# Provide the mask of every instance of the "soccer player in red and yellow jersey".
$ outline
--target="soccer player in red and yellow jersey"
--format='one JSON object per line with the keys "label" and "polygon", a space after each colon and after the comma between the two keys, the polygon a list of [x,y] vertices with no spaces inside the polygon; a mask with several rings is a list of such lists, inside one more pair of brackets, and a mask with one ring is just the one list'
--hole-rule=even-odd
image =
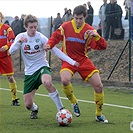
{"label": "soccer player in red and yellow jersey", "polygon": [[8,50],[13,42],[13,41],[15,37],[14,33],[10,26],[6,24],[4,24],[2,23],[2,19],[4,19],[4,17],[2,13],[0,11],[0,74],[4,75],[2,76],[7,76],[9,83],[10,88],[12,96],[12,105],[14,106],[18,106],[20,105],[18,100],[20,99],[16,98],[16,91],[17,85],[16,87],[16,82],[13,75],[14,73],[13,67],[12,64],[11,57],[12,56],[8,55]]}
{"label": "soccer player in red and yellow jersey", "polygon": [[105,40],[99,35],[95,29],[85,22],[86,14],[86,9],[84,6],[80,5],[80,6],[75,7],[73,13],[73,20],[63,23],[52,35],[47,44],[43,49],[48,50],[52,48],[61,41],[63,41],[62,50],[65,53],[80,64],[81,65],[77,67],[71,65],[66,62],[62,61],[62,68],[60,72],[63,90],[66,96],[71,102],[72,106],[75,116],[79,117],[80,115],[80,111],[78,106],[78,102],[73,92],[73,88],[71,83],[71,79],[73,75],[77,72],[79,73],[83,80],[90,83],[94,89],[94,98],[96,105],[96,121],[105,122],[103,123],[108,123],[108,121],[102,113],[102,107],[104,100],[104,95],[103,86],[100,78],[99,71],[94,65],[88,57],[88,53],[90,49],[99,50],[103,50],[107,48],[107,44]]}

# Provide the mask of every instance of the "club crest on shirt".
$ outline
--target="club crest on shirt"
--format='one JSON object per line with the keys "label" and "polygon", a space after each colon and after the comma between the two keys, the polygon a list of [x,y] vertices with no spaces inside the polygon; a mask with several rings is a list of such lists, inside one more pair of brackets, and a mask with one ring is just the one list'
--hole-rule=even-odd
{"label": "club crest on shirt", "polygon": [[89,37],[88,36],[87,30],[84,34],[84,38],[85,40]]}
{"label": "club crest on shirt", "polygon": [[5,36],[7,34],[6,30],[4,30],[3,33]]}
{"label": "club crest on shirt", "polygon": [[37,44],[40,40],[38,37],[36,40],[36,42]]}

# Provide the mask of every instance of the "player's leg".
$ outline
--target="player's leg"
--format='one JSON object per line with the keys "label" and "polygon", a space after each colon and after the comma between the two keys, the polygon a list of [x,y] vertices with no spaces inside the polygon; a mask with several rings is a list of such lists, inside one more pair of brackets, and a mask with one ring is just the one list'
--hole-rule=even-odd
{"label": "player's leg", "polygon": [[29,93],[25,94],[24,95],[24,102],[25,106],[28,110],[32,111],[30,117],[32,119],[37,119],[38,118],[37,113],[38,115],[38,107],[34,102],[34,97],[36,90],[35,88],[34,90]]}
{"label": "player's leg", "polygon": [[96,104],[96,119],[97,121],[101,121],[107,123],[108,123],[108,121],[102,114],[102,108],[104,101],[104,94],[103,87],[100,76],[98,72],[95,72],[88,80],[90,84],[91,84],[94,89],[94,100]]}
{"label": "player's leg", "polygon": [[35,79],[38,79],[38,72],[34,73],[36,74],[30,75],[25,75],[24,82],[24,92],[23,90],[24,96],[24,103],[26,108],[31,111],[30,118],[32,119],[36,119],[38,118],[37,113],[38,115],[38,107],[34,102],[34,96],[36,92],[36,91],[41,83],[40,83]]}
{"label": "player's leg", "polygon": [[64,108],[64,107],[61,100],[58,92],[52,83],[52,80],[51,75],[47,74],[43,74],[42,77],[42,83],[47,90],[51,99],[52,99],[55,104],[57,108],[57,110],[60,110]]}
{"label": "player's leg", "polygon": [[19,106],[20,105],[18,101],[19,99],[16,97],[17,91],[16,92],[17,88],[16,82],[13,76],[14,73],[12,64],[11,57],[9,56],[1,59],[0,60],[0,72],[3,76],[7,76],[9,82],[9,86],[11,91],[12,97],[12,105],[17,106]]}
{"label": "player's leg", "polygon": [[66,96],[70,101],[72,105],[72,106],[75,116],[79,117],[80,115],[80,110],[79,109],[77,100],[75,96],[74,95],[73,91],[73,87],[70,81],[71,81],[72,76],[71,72],[67,70],[63,70],[62,72],[61,70],[60,76],[61,74],[62,87],[64,92]]}
{"label": "player's leg", "polygon": [[12,105],[15,106],[19,106],[20,104],[18,100],[19,100],[19,97],[18,99],[16,95],[17,93],[17,87],[16,82],[13,76],[14,75],[7,75],[7,76],[9,83],[10,89],[12,96]]}

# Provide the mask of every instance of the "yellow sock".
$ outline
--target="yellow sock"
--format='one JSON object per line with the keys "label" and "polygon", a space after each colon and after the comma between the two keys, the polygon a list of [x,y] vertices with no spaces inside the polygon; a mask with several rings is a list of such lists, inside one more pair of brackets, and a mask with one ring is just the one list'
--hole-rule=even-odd
{"label": "yellow sock", "polygon": [[11,83],[9,82],[10,89],[12,96],[12,100],[15,100],[16,98],[16,92],[17,86],[15,81],[15,83]]}
{"label": "yellow sock", "polygon": [[100,94],[94,92],[94,100],[96,104],[96,116],[100,116],[102,113],[102,107],[104,100],[104,92],[103,92]]}
{"label": "yellow sock", "polygon": [[64,92],[66,96],[71,102],[73,104],[75,104],[77,102],[76,98],[73,93],[73,88],[71,82],[68,86],[64,86],[64,84],[62,87]]}

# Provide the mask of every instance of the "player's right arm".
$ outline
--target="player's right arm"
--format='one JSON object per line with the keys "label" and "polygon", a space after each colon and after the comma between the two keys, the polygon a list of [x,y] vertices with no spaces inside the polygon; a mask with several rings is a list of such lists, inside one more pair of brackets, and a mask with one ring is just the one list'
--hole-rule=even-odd
{"label": "player's right arm", "polygon": [[65,61],[74,66],[77,66],[77,68],[80,64],[65,54],[59,49],[55,46],[55,47],[52,48],[52,52],[59,58],[64,61]]}
{"label": "player's right arm", "polygon": [[11,27],[3,25],[8,29],[5,29],[7,34],[6,37],[8,37],[4,39],[7,39],[7,43],[5,44],[1,44],[0,48],[0,52],[3,52],[8,51],[8,50],[12,44],[15,38],[14,32],[13,31]]}
{"label": "player's right arm", "polygon": [[43,49],[47,51],[50,50],[59,58],[64,61],[65,61],[74,66],[78,67],[80,64],[65,54],[59,49],[54,45],[58,44],[62,39],[63,41],[63,36],[61,31],[62,31],[60,28],[56,30],[52,35],[50,39],[49,39],[45,45],[43,45]]}
{"label": "player's right arm", "polygon": [[22,44],[22,38],[23,38],[22,34],[18,34],[15,39],[15,40],[11,46],[9,50],[9,54],[11,54],[11,55],[16,53],[18,50],[18,48],[19,50]]}
{"label": "player's right arm", "polygon": [[[63,30],[62,32],[63,29],[61,25],[60,28],[55,31],[49,39],[47,43],[48,45],[47,50],[52,49],[56,44],[60,44],[58,43],[63,40]],[[45,50],[46,50],[46,49],[45,48]]]}

